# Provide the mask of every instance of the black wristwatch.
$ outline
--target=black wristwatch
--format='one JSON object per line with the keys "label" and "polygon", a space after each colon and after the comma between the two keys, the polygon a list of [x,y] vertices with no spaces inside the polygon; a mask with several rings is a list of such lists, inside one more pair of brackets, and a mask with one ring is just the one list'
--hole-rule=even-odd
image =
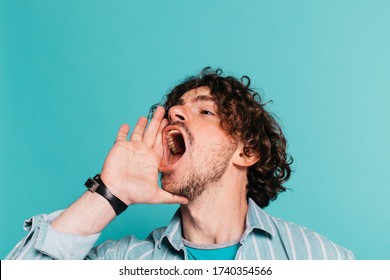
{"label": "black wristwatch", "polygon": [[89,189],[89,191],[98,193],[106,199],[107,199],[110,204],[114,210],[117,216],[127,209],[128,206],[122,201],[110,192],[110,191],[105,185],[101,179],[99,173],[92,178],[88,178],[84,185]]}

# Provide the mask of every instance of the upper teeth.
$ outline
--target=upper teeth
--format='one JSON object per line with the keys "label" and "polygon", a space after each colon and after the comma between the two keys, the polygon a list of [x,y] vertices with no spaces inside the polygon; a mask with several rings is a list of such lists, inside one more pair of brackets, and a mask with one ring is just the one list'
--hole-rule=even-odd
{"label": "upper teeth", "polygon": [[178,130],[174,129],[172,131],[171,129],[168,133],[168,135],[175,134],[180,134],[180,132]]}
{"label": "upper teeth", "polygon": [[177,147],[173,137],[175,135],[180,134],[181,133],[177,130],[173,130],[169,131],[167,136],[168,144],[168,145],[170,149],[173,153],[177,153],[179,150],[179,148]]}

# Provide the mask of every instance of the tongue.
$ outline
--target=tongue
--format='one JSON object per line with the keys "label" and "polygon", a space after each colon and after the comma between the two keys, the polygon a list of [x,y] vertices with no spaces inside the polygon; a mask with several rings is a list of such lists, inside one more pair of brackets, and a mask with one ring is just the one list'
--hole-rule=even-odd
{"label": "tongue", "polygon": [[170,153],[168,160],[168,165],[172,165],[174,164],[181,158],[182,154],[183,153],[175,153],[177,154]]}

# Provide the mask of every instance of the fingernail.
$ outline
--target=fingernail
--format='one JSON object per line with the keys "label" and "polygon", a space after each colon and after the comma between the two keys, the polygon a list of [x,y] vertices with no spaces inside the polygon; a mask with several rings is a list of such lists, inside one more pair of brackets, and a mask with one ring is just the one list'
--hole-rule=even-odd
{"label": "fingernail", "polygon": [[148,120],[151,120],[153,117],[154,113],[159,105],[159,103],[155,103],[157,104],[152,105],[149,111],[148,115],[147,119],[148,117]]}

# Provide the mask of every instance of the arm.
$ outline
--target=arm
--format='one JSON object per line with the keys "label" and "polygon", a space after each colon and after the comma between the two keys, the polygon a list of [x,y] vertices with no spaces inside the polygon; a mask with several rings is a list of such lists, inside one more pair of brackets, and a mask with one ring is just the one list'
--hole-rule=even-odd
{"label": "arm", "polygon": [[[119,131],[114,145],[106,158],[101,174],[101,178],[110,191],[121,200],[128,205],[143,203],[145,204],[158,203],[187,203],[187,198],[174,195],[165,191],[158,186],[158,166],[163,154],[162,141],[162,130],[167,124],[167,120],[163,119],[164,113],[164,109],[160,106],[156,111],[149,125],[145,117],[140,118],[133,131],[128,141],[127,139],[130,129],[128,125],[122,125]],[[93,193],[86,191],[83,195],[56,218],[50,222],[50,227],[56,231],[65,234],[87,237],[100,232],[115,218],[115,213],[108,201],[97,193]],[[31,242],[36,239],[30,238]]]}

